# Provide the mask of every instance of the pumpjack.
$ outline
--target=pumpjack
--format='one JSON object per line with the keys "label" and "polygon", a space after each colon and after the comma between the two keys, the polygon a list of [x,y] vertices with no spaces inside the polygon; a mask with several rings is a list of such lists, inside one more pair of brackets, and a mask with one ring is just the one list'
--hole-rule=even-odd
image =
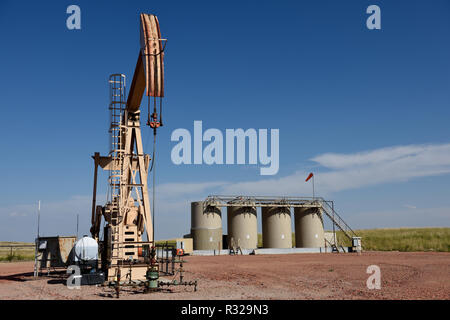
{"label": "pumpjack", "polygon": [[[140,14],[140,49],[128,96],[126,92],[126,77],[122,74],[112,74],[109,78],[110,100],[109,104],[110,116],[110,150],[108,155],[102,156],[97,151],[94,155],[94,181],[92,205],[91,236],[99,242],[101,257],[101,268],[105,273],[108,280],[119,279],[125,275],[131,280],[144,280],[149,270],[157,272],[157,265],[149,252],[154,252],[154,229],[150,205],[148,180],[149,172],[154,168],[156,135],[157,129],[162,126],[162,102],[164,95],[164,52],[166,39],[162,39],[157,17],[150,14]],[[141,129],[141,104],[145,92],[148,98],[148,115],[147,124],[153,129],[154,143],[153,156],[146,154],[143,149]],[[106,203],[101,206],[96,204],[98,167],[108,171],[108,190]],[[103,218],[104,224],[102,238],[100,232]],[[153,112],[149,111],[153,105]],[[157,109],[159,103],[159,114]]]}

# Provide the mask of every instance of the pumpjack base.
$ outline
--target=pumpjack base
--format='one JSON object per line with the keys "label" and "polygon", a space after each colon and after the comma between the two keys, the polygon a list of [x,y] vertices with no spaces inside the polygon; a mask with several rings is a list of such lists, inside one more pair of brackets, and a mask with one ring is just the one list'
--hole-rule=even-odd
{"label": "pumpjack base", "polygon": [[[125,264],[120,266],[121,281],[141,281],[146,280],[146,273],[148,268],[148,264],[134,264],[130,266]],[[117,281],[117,274],[118,266],[113,266],[108,269],[107,275],[107,281]]]}

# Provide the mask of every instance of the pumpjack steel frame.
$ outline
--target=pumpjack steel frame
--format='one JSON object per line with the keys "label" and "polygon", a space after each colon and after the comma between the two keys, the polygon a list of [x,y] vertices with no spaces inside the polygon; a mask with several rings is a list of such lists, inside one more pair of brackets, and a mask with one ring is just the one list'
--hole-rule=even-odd
{"label": "pumpjack steel frame", "polygon": [[[156,106],[156,98],[162,99],[164,95],[164,67],[163,63],[164,49],[157,17],[149,14],[140,14],[141,46],[129,94],[126,98],[125,76],[121,74],[114,74],[110,76],[110,103],[109,107],[111,116],[110,129],[110,151],[108,156],[101,156],[98,152],[94,154],[94,182],[92,206],[91,235],[99,241],[102,217],[106,223],[101,244],[102,258],[102,269],[108,274],[108,280],[112,280],[121,274],[120,268],[132,270],[130,280],[144,280],[149,264],[149,258],[145,259],[142,253],[154,245],[154,231],[150,205],[148,179],[151,157],[144,153],[140,123],[141,117],[140,108],[145,89],[149,98],[153,97]],[[107,202],[104,206],[96,205],[98,166],[109,172],[109,189]],[[152,120],[160,126],[163,121],[157,119],[156,109],[152,115]],[[155,136],[157,129],[153,127]],[[144,234],[147,239],[143,241]]]}

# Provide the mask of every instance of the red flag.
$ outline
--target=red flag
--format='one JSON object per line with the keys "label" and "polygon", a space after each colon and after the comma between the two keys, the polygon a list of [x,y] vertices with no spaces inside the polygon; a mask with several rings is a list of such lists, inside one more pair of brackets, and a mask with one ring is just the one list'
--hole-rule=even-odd
{"label": "red flag", "polygon": [[306,182],[313,177],[313,173],[310,173],[306,179],[305,182]]}

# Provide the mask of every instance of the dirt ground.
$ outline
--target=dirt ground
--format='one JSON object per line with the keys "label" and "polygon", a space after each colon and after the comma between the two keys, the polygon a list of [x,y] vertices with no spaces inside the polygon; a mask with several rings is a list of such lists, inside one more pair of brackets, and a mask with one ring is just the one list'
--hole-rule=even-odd
{"label": "dirt ground", "polygon": [[[391,299],[450,299],[450,253],[435,253],[365,252],[360,255],[354,254],[299,254],[279,255],[187,257],[185,280],[198,280],[198,291],[194,292],[192,287],[176,287],[171,291],[142,294],[140,289],[122,288],[120,299],[190,299],[194,300],[217,299]],[[79,289],[67,289],[63,275],[46,276],[33,280],[33,262],[17,262],[15,263],[0,263],[0,299],[116,299],[112,289],[99,286],[84,286]],[[368,290],[366,282],[370,275],[366,271],[369,265],[378,265],[381,271],[381,289]]]}

